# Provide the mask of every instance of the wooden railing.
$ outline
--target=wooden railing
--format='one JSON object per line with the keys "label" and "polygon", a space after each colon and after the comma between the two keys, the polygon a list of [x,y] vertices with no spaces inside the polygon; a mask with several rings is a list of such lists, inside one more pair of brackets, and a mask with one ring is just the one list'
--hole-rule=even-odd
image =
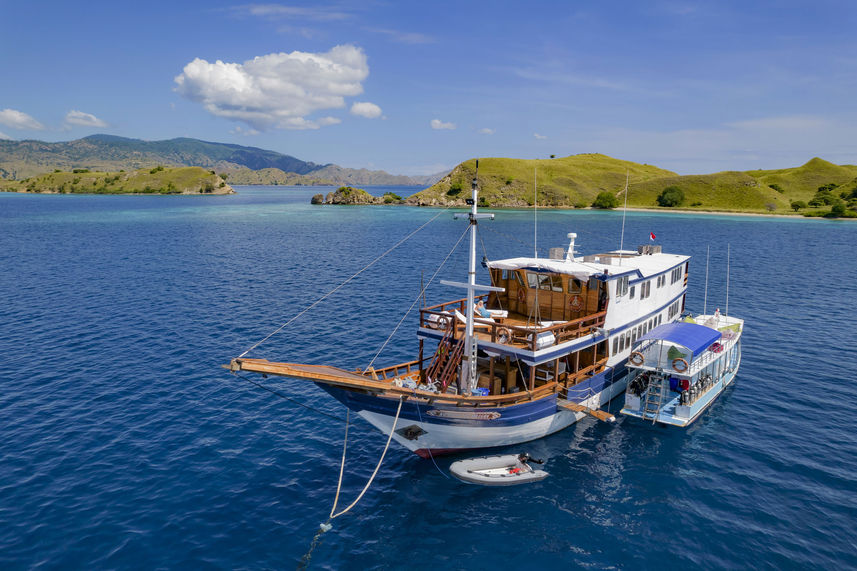
{"label": "wooden railing", "polygon": [[[510,346],[523,345],[533,351],[537,351],[539,334],[550,333],[554,335],[553,346],[590,334],[594,328],[603,326],[606,315],[606,309],[580,318],[543,327],[529,326],[520,326],[479,318],[474,319],[474,332],[490,334],[490,342]],[[421,310],[420,326],[426,328],[440,328],[444,331],[451,329],[455,339],[464,335],[466,324],[455,317],[454,310],[461,310],[467,298],[430,307]],[[429,319],[430,315],[436,316],[434,322]]]}
{"label": "wooden railing", "polygon": [[376,380],[385,380],[409,375],[414,372],[418,372],[421,368],[421,364],[431,361],[431,356],[422,360],[416,360],[385,367],[381,369],[368,369],[364,371],[358,369],[356,372],[363,375],[370,375]]}

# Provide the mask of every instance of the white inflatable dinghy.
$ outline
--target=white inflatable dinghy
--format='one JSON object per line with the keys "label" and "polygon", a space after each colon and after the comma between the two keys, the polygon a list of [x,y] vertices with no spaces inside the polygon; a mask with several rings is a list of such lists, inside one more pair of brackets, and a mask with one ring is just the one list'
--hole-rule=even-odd
{"label": "white inflatable dinghy", "polygon": [[513,454],[478,457],[454,462],[450,467],[450,472],[460,480],[470,483],[492,486],[505,486],[536,482],[548,477],[548,473],[542,470],[535,470],[528,462],[543,463],[540,461],[531,459],[527,453],[518,455]]}

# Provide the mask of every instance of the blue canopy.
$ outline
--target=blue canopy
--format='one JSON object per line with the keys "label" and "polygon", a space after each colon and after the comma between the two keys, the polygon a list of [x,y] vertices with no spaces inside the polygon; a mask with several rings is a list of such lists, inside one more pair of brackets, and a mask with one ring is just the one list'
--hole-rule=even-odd
{"label": "blue canopy", "polygon": [[662,340],[680,345],[690,350],[694,359],[721,338],[721,332],[698,324],[683,322],[676,322],[658,326],[639,338],[637,342],[645,340]]}

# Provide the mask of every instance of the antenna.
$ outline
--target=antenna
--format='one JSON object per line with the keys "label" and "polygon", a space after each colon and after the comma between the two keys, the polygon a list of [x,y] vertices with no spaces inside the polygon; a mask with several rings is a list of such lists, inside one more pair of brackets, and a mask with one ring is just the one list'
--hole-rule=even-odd
{"label": "antenna", "polygon": [[620,237],[620,247],[619,264],[621,267],[622,261],[622,256],[621,252],[623,248],[624,234],[625,222],[625,218],[627,207],[628,184],[629,178],[629,171],[626,170],[626,183],[624,191],[625,191],[625,198],[623,211],[622,226]]}
{"label": "antenna", "polygon": [[537,167],[534,166],[534,258],[538,258],[537,249],[537,189]]}
{"label": "antenna", "polygon": [[727,318],[729,314],[729,288],[730,266],[730,255],[731,251],[730,248],[730,244],[727,244],[727,269],[726,292],[726,310],[725,314]]}
{"label": "antenna", "polygon": [[707,297],[708,283],[709,267],[710,245],[707,246],[706,265],[705,283],[704,296],[704,304],[703,315],[707,315]]}

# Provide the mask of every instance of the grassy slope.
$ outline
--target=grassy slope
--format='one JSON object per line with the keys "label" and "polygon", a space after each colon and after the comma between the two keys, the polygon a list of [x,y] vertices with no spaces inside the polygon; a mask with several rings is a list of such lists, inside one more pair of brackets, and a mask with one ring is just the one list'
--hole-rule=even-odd
{"label": "grassy slope", "polygon": [[318,185],[333,186],[334,182],[332,181],[284,171],[276,168],[268,168],[257,170],[253,170],[245,168],[233,169],[225,171],[230,183],[244,185]]}
{"label": "grassy slope", "polygon": [[[598,154],[582,154],[563,158],[528,160],[501,158],[487,158],[479,160],[480,195],[490,204],[498,206],[524,206],[533,204],[534,171],[538,178],[538,203],[545,206],[570,206],[580,202],[589,205],[600,191],[620,192],[624,188],[627,170],[632,182],[677,175],[669,171],[655,167],[616,159]],[[470,184],[475,172],[475,160],[471,159],[459,165],[446,177],[431,187],[408,198],[408,203],[437,204],[462,203],[470,194]],[[453,196],[446,194],[457,185],[462,191]]]}
{"label": "grassy slope", "polygon": [[200,194],[204,193],[225,194],[233,192],[231,187],[225,184],[222,178],[200,167],[178,167],[180,168],[144,169],[127,172],[90,172],[86,173],[58,172],[45,174],[22,181],[8,181],[0,180],[0,190],[43,193],[92,193],[115,194],[149,193],[172,194]]}
{"label": "grassy slope", "polygon": [[[679,208],[740,212],[764,212],[789,213],[791,200],[810,200],[820,185],[834,183],[845,189],[857,184],[857,166],[847,165],[841,166],[816,158],[799,167],[778,170],[741,172],[729,171],[705,175],[679,175],[656,167],[618,160],[600,154],[586,154],[552,160],[480,159],[480,194],[490,205],[511,207],[532,205],[533,199],[533,170],[538,170],[539,204],[545,206],[571,206],[584,203],[588,206],[600,191],[611,191],[621,198],[627,169],[630,175],[628,203],[632,207],[659,208],[656,198],[667,186],[678,186],[685,193],[685,201]],[[435,185],[409,198],[408,202],[414,204],[461,204],[470,194],[470,182],[476,161],[470,160],[456,167],[451,174]],[[458,185],[462,191],[450,197],[447,192]],[[771,183],[779,185],[783,192],[770,188]]]}

